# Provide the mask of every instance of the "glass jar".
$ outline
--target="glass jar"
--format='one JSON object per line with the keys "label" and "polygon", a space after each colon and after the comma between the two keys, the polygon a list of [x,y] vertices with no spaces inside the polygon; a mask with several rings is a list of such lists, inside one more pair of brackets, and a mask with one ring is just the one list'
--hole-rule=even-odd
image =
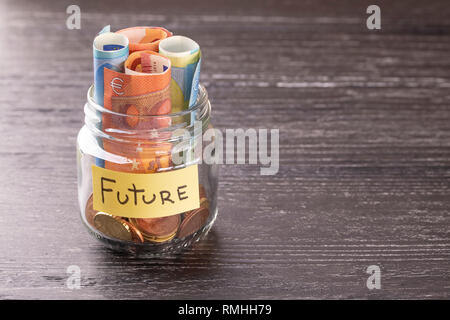
{"label": "glass jar", "polygon": [[109,248],[130,253],[155,255],[171,252],[177,252],[202,238],[209,231],[217,216],[218,165],[203,161],[203,151],[207,145],[209,149],[215,151],[214,129],[207,140],[202,138],[206,130],[211,129],[210,118],[211,107],[205,88],[200,85],[197,103],[188,110],[164,115],[150,115],[140,116],[129,112],[119,113],[104,108],[93,101],[93,86],[88,90],[87,101],[84,107],[85,117],[85,124],[79,132],[77,140],[78,194],[81,218],[88,231]]}

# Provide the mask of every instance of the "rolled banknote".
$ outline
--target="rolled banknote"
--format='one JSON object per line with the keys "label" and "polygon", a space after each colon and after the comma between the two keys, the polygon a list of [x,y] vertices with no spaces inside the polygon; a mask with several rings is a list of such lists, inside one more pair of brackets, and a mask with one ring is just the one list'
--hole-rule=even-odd
{"label": "rolled banknote", "polygon": [[[95,38],[93,42],[93,54],[94,76],[94,101],[103,107],[104,93],[104,69],[112,69],[122,73],[124,62],[128,56],[128,47],[129,41],[126,36],[110,32],[110,26],[108,25],[103,28]],[[104,167],[104,161],[97,157],[95,161],[97,166]],[[101,121],[98,125],[101,131],[102,124]],[[101,139],[97,142],[102,145]],[[101,118],[99,113],[99,118]]]}
{"label": "rolled banknote", "polygon": [[188,108],[194,105],[197,99],[201,62],[201,54],[199,45],[193,40],[187,37],[181,36],[173,36],[162,40],[159,44],[159,53],[164,56],[169,58],[172,63],[172,70],[171,74],[172,78],[171,85],[171,93],[172,109],[174,113]]}
{"label": "rolled banknote", "polygon": [[128,157],[130,162],[126,164],[118,164],[106,161],[105,168],[120,171],[140,173],[154,172],[157,168],[169,166],[171,157],[171,144],[164,141],[163,133],[159,129],[170,126],[170,118],[164,115],[171,113],[170,93],[171,67],[171,60],[151,51],[139,51],[131,54],[125,62],[125,74],[106,68],[104,76],[104,107],[115,112],[103,114],[103,129],[107,131],[117,139],[104,139],[104,149],[109,152]]}
{"label": "rolled banknote", "polygon": [[167,38],[172,36],[172,33],[166,29],[161,27],[132,27],[117,31],[116,33],[126,36],[129,40],[129,49],[131,53],[138,51],[150,50],[158,53],[158,48],[160,41]]}
{"label": "rolled banknote", "polygon": [[126,36],[119,34],[110,32],[110,26],[106,26],[93,41],[94,74],[94,101],[98,104],[103,106],[104,92],[103,81],[105,68],[114,70],[118,72],[123,72],[123,65],[128,56],[129,51],[128,47],[129,41]]}

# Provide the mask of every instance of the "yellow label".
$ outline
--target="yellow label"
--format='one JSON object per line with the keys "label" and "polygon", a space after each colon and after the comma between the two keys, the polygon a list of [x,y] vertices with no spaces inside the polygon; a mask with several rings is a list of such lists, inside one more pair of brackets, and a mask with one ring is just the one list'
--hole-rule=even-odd
{"label": "yellow label", "polygon": [[166,172],[146,174],[139,174],[115,171],[102,168],[92,165],[93,191],[93,206],[94,210],[105,212],[117,216],[133,218],[153,218],[173,215],[199,208],[199,199],[198,166],[194,165],[181,169]]}

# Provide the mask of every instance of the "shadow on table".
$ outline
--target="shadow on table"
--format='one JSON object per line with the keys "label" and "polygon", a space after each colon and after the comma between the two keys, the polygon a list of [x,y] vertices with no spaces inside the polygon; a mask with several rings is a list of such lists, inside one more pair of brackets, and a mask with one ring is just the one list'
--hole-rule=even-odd
{"label": "shadow on table", "polygon": [[154,258],[135,257],[99,247],[92,258],[93,265],[89,273],[91,277],[91,288],[99,289],[105,298],[120,298],[119,293],[127,293],[127,298],[148,298],[164,296],[164,292],[179,290],[190,283],[195,282],[198,289],[198,282],[202,280],[209,281],[220,267],[219,260],[220,244],[219,237],[214,228],[202,240],[180,253]]}

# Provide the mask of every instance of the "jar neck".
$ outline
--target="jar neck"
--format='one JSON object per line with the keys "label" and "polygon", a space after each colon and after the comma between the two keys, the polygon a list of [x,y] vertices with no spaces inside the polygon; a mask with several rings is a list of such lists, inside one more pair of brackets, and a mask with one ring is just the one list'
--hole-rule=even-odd
{"label": "jar neck", "polygon": [[[120,109],[119,112],[107,109],[96,103],[93,98],[93,86],[88,90],[87,97],[87,101],[84,107],[85,117],[85,125],[95,137],[121,144],[152,143],[160,143],[179,142],[188,139],[194,139],[205,130],[209,123],[211,108],[206,89],[200,84],[197,102],[187,110],[159,115],[142,114],[133,104],[127,104],[123,101],[123,97],[121,103],[127,107],[127,109]],[[142,105],[137,107],[142,109]]]}

